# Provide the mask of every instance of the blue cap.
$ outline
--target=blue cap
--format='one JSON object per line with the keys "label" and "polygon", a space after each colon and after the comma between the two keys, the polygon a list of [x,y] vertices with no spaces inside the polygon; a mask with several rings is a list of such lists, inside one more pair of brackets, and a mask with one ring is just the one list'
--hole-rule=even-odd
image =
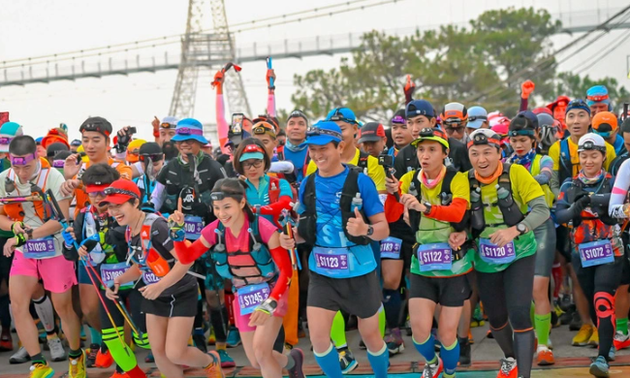
{"label": "blue cap", "polygon": [[307,133],[306,144],[309,145],[315,145],[322,146],[332,142],[338,142],[338,143],[342,141],[342,133],[340,127],[333,121],[319,121],[310,128]]}
{"label": "blue cap", "polygon": [[18,124],[14,122],[5,122],[0,128],[0,153],[5,153],[9,152],[9,145],[11,141],[14,137],[23,135],[23,128]]}
{"label": "blue cap", "polygon": [[176,131],[176,135],[170,139],[174,142],[179,142],[189,140],[194,140],[204,145],[208,143],[207,139],[203,135],[203,128],[202,124],[198,120],[191,118],[186,118],[181,120],[177,124]]}
{"label": "blue cap", "polygon": [[248,153],[244,153],[240,158],[239,161],[242,162],[251,159],[259,160],[263,160],[264,159],[264,155],[262,153],[258,152],[252,152]]}
{"label": "blue cap", "polygon": [[468,119],[467,128],[477,129],[481,127],[484,122],[488,122],[487,111],[483,107],[479,106],[473,106],[467,110]]}
{"label": "blue cap", "polygon": [[568,114],[570,110],[576,109],[580,109],[584,110],[590,115],[591,113],[590,108],[587,104],[583,99],[574,99],[568,103],[565,114]]}
{"label": "blue cap", "polygon": [[421,115],[423,115],[430,119],[435,117],[435,113],[432,105],[428,101],[424,100],[414,100],[407,104],[406,109],[406,118],[409,119]]}
{"label": "blue cap", "polygon": [[346,107],[339,107],[341,108],[336,108],[330,111],[326,117],[325,121],[341,121],[355,124],[359,124],[353,111]]}
{"label": "blue cap", "polygon": [[588,89],[586,93],[587,101],[586,101],[589,107],[597,103],[604,103],[608,105],[609,111],[611,108],[611,104],[607,87],[603,85],[597,85]]}

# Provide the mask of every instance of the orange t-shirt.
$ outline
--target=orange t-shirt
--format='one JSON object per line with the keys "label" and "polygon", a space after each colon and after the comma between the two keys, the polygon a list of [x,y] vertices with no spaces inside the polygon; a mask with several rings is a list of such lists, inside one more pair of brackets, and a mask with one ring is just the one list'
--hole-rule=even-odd
{"label": "orange t-shirt", "polygon": [[[119,172],[122,179],[132,180],[132,171],[131,167],[127,165],[123,162],[119,161],[109,158],[108,164],[114,168]],[[75,220],[81,209],[88,206],[90,202],[87,194],[84,188],[75,190],[76,207],[74,212]],[[82,163],[82,167],[81,170],[85,170],[90,167],[91,163],[89,160],[87,163]],[[76,179],[77,175],[73,178]]]}

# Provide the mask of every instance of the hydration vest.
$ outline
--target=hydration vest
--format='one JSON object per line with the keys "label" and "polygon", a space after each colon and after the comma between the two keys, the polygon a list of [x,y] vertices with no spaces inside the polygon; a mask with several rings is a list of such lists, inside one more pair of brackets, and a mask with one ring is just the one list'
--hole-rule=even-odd
{"label": "hydration vest", "polygon": [[[131,229],[127,226],[125,233],[125,238],[129,248],[129,255],[128,260],[132,260],[137,263],[141,270],[147,272],[152,272],[156,277],[160,278],[166,275],[175,263],[175,259],[171,257],[167,259],[162,256],[156,249],[152,247],[151,237],[153,230],[153,225],[157,219],[162,218],[158,214],[146,213],[140,233],[140,246],[131,246]],[[138,254],[138,249],[140,253]]]}
{"label": "hydration vest", "polygon": [[[298,232],[307,245],[314,246],[316,241],[317,229],[317,219],[315,178],[318,173],[313,173],[306,178],[302,201],[303,211],[299,218],[298,227]],[[354,212],[352,208],[352,201],[360,191],[358,185],[358,179],[359,175],[358,170],[350,168],[341,193],[340,204],[340,209],[342,217],[343,232],[346,238],[353,243],[359,245],[368,245],[372,240],[365,236],[354,237],[348,233],[345,226],[350,218],[354,217]],[[360,212],[365,222],[369,222],[362,207]],[[367,158],[365,164],[367,168]]]}
{"label": "hydration vest", "polygon": [[[23,221],[25,217],[25,213],[21,203],[9,203],[4,205],[4,211],[9,218],[14,221]],[[39,176],[38,174],[36,185],[45,193],[47,181],[51,168],[47,160],[39,157],[41,166]],[[43,201],[34,201],[33,204],[36,214],[44,224],[52,214],[51,211]],[[6,177],[15,183],[18,180],[13,169],[11,167]],[[34,193],[22,194],[18,192],[17,183],[14,191],[6,194],[15,196],[24,195],[38,195],[38,193]]]}
{"label": "hydration vest", "polygon": [[560,141],[560,154],[559,158],[560,162],[559,177],[559,182],[563,183],[566,179],[574,177],[573,168],[573,164],[571,158],[568,137]]}
{"label": "hydration vest", "polygon": [[211,190],[214,183],[209,171],[211,165],[204,165],[205,160],[211,158],[206,155],[204,155],[201,161],[198,163],[197,168],[201,182],[196,186],[189,166],[185,167],[181,164],[177,158],[169,162],[164,168],[167,172],[165,185],[166,197],[160,212],[170,214],[177,209],[177,204],[179,195],[183,188],[187,187],[196,188],[195,192],[200,202],[207,204],[211,203]]}
{"label": "hydration vest", "polygon": [[[298,168],[294,168],[294,172],[290,173],[284,173],[284,178],[290,183],[292,187],[299,187],[298,176],[296,173],[297,169]],[[310,156],[308,152],[306,152],[305,157],[302,168],[301,167],[302,173],[302,178],[306,177],[307,168],[310,162]],[[287,160],[285,155],[284,150],[277,152],[277,156],[278,160],[283,161]]]}
{"label": "hydration vest", "polygon": [[[567,201],[570,205],[574,203],[583,196],[594,195],[596,194],[601,195],[609,195],[612,191],[612,186],[610,182],[612,175],[607,172],[599,186],[595,191],[589,192],[584,189],[584,183],[580,180],[576,178],[572,179],[571,185],[567,191],[566,195]],[[598,208],[591,200],[591,209],[596,211],[599,214],[606,214],[603,216],[593,216],[583,217],[581,214],[572,220],[572,228],[577,228],[583,220],[597,220],[602,221],[603,218],[607,218],[608,207],[607,204],[602,208]]]}
{"label": "hydration vest", "polygon": [[263,242],[259,232],[259,217],[256,216],[254,220],[250,223],[247,231],[249,235],[249,246],[248,251],[231,250],[230,246],[226,246],[224,238],[225,234],[225,228],[220,221],[217,221],[216,236],[216,243],[210,250],[207,256],[206,264],[210,266],[215,265],[216,271],[223,278],[230,279],[237,288],[248,285],[256,284],[273,280],[278,275],[278,270],[267,247]]}
{"label": "hydration vest", "polygon": [[[502,201],[497,192],[497,202],[488,205],[492,207],[498,206],[503,216],[503,223],[510,227],[514,226],[522,221],[525,218],[520,209],[513,196],[509,173],[512,165],[508,163],[503,163],[503,170],[498,180],[499,187],[507,190],[509,194],[507,198]],[[487,226],[495,227],[500,225],[495,224],[487,225],[485,219],[483,212],[485,204],[483,204],[483,198],[480,198],[479,203],[471,202],[471,224],[473,231],[479,233],[484,230]],[[481,185],[475,176],[473,169],[468,172],[471,195],[478,187],[481,191]]]}

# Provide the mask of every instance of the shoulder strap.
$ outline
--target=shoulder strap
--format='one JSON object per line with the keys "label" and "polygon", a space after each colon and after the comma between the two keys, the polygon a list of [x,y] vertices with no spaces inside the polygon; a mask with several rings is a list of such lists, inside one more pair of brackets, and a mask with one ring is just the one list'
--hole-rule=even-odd
{"label": "shoulder strap", "polygon": [[302,199],[303,204],[307,210],[307,211],[312,212],[316,212],[315,206],[316,202],[316,198],[315,181],[316,171],[315,173],[308,175],[306,178],[305,186]]}
{"label": "shoulder strap", "polygon": [[503,170],[498,180],[498,185],[509,191],[511,193],[512,191],[510,177],[511,164],[509,163],[503,163]]}
{"label": "shoulder strap", "polygon": [[350,211],[352,199],[354,198],[359,191],[358,181],[359,173],[355,170],[350,169],[343,186],[341,199],[340,200],[340,206],[343,211]]}
{"label": "shoulder strap", "polygon": [[471,192],[475,189],[479,187],[480,187],[479,183],[475,176],[474,171],[474,169],[472,169],[468,171],[469,186],[470,186]]}
{"label": "shoulder strap", "polygon": [[419,179],[419,175],[420,169],[417,169],[413,171],[412,179],[410,185],[410,189],[412,184],[416,191],[418,200],[421,201],[421,183]]}
{"label": "shoulder strap", "polygon": [[360,150],[359,157],[357,164],[358,167],[362,169],[360,170],[364,170],[368,168],[368,160],[370,155],[366,152]]}
{"label": "shoulder strap", "polygon": [[560,141],[560,161],[565,169],[568,171],[569,177],[573,176],[573,166],[571,158],[568,137]]}
{"label": "shoulder strap", "polygon": [[452,194],[451,189],[451,184],[454,177],[456,176],[457,172],[449,169],[447,169],[444,177],[442,181],[441,190],[443,194],[448,195]]}

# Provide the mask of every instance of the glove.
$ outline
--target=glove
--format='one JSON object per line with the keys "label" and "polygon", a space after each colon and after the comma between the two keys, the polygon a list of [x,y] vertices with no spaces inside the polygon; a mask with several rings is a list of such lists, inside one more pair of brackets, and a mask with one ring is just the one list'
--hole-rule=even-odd
{"label": "glove", "polygon": [[415,91],[415,83],[411,80],[411,76],[407,74],[407,79],[406,83],[404,87],[404,92],[406,100],[406,104],[412,101],[412,96]]}
{"label": "glove", "polygon": [[535,88],[535,84],[531,80],[527,80],[521,84],[521,97],[524,99],[528,99],[528,98]]}
{"label": "glove", "polygon": [[64,240],[64,242],[67,248],[72,248],[74,245],[75,241],[74,236],[70,233],[66,231],[62,231],[62,236]]}
{"label": "glove", "polygon": [[160,121],[155,115],[154,118],[151,123],[153,128],[153,135],[156,139],[160,137],[160,130],[159,132]]}
{"label": "glove", "polygon": [[571,205],[571,209],[573,210],[573,214],[577,216],[578,215],[587,207],[590,205],[591,200],[590,196],[586,195],[584,195],[575,201],[573,205]]}
{"label": "glove", "polygon": [[222,87],[222,86],[224,79],[224,73],[222,70],[218,70],[220,71],[217,71],[214,77],[212,84],[213,87]]}

